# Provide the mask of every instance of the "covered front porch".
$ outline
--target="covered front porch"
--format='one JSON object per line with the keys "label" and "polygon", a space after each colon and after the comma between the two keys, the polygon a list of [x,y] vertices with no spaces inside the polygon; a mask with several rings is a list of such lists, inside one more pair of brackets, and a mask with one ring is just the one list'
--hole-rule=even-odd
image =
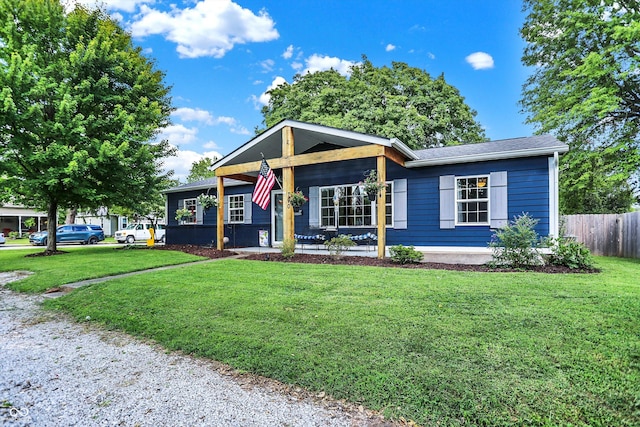
{"label": "covered front porch", "polygon": [[[266,160],[271,169],[280,171],[282,189],[272,193],[272,202],[281,202],[282,241],[295,239],[295,213],[293,207],[287,201],[296,188],[295,167],[326,165],[324,173],[330,177],[332,163],[350,160],[375,159],[377,180],[384,184],[387,179],[387,159],[402,166],[405,161],[416,158],[413,152],[400,141],[324,127],[311,124],[285,120],[247,143],[213,165],[217,179],[217,225],[216,240],[218,249],[223,249],[225,233],[225,181],[255,183],[262,163],[262,158]],[[388,255],[385,250],[386,240],[386,226],[385,209],[377,208],[375,214],[375,228],[371,230],[376,236],[376,256],[381,259]],[[383,187],[377,194],[375,207],[384,207],[387,195]],[[315,210],[317,206],[309,207]],[[274,226],[272,218],[272,231]]]}

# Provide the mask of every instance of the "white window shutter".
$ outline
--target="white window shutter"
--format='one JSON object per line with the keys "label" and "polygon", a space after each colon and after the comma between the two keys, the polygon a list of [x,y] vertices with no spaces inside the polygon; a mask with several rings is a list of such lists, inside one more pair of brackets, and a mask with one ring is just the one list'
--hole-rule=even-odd
{"label": "white window shutter", "polygon": [[196,201],[196,224],[203,224],[203,207],[200,203]]}
{"label": "white window shutter", "polygon": [[451,229],[455,228],[455,175],[447,175],[445,176],[440,176],[439,181],[440,205],[440,229]]}
{"label": "white window shutter", "polygon": [[499,228],[508,224],[508,200],[507,177],[507,171],[501,171],[499,172],[492,172],[490,175],[490,179],[489,183],[490,187],[490,228]]}
{"label": "white window shutter", "polygon": [[226,224],[229,222],[229,215],[228,211],[229,207],[229,196],[227,195],[224,196],[223,223]]}
{"label": "white window shutter", "polygon": [[253,206],[252,197],[252,193],[248,193],[243,195],[243,210],[244,224],[252,224],[252,204]]}
{"label": "white window shutter", "polygon": [[320,192],[319,187],[315,186],[309,188],[309,209],[308,207],[309,215],[309,228],[320,228],[320,220],[319,216],[320,210]]}
{"label": "white window shutter", "polygon": [[395,229],[407,229],[408,216],[407,211],[407,179],[398,179],[393,181],[393,225]]}

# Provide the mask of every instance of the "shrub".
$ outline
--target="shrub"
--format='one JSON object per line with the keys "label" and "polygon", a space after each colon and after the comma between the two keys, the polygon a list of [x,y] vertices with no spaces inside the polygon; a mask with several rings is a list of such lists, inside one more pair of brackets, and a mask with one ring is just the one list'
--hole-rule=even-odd
{"label": "shrub", "polygon": [[292,258],[295,254],[295,248],[297,241],[294,239],[285,239],[283,242],[281,249],[281,253],[284,258],[288,259]]}
{"label": "shrub", "polygon": [[16,240],[16,239],[20,238],[20,236],[19,232],[15,231],[10,231],[7,237],[12,240]]}
{"label": "shrub", "polygon": [[349,249],[351,247],[357,245],[350,238],[350,236],[344,235],[340,235],[329,240],[324,243],[328,250],[332,256],[340,257],[342,253]]}
{"label": "shrub", "polygon": [[495,267],[508,268],[529,268],[543,264],[543,260],[537,249],[540,241],[539,236],[534,228],[539,221],[524,213],[516,217],[507,225],[497,230],[493,236],[492,241],[488,244],[493,250],[493,258],[490,264]]}
{"label": "shrub", "polygon": [[392,261],[399,264],[416,263],[420,262],[423,258],[423,254],[415,249],[413,246],[406,247],[402,245],[397,245],[389,248],[390,253]]}
{"label": "shrub", "polygon": [[559,266],[565,266],[571,269],[591,269],[595,268],[594,260],[589,250],[585,245],[570,238],[553,238],[548,240],[551,253],[546,256],[548,264]]}

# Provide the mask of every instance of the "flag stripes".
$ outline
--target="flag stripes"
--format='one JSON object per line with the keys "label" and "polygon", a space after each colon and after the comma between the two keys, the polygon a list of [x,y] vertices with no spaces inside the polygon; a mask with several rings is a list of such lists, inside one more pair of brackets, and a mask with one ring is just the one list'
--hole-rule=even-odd
{"label": "flag stripes", "polygon": [[265,159],[263,159],[261,165],[255,188],[252,197],[252,201],[258,205],[264,210],[266,210],[270,202],[270,193],[275,184],[275,176]]}

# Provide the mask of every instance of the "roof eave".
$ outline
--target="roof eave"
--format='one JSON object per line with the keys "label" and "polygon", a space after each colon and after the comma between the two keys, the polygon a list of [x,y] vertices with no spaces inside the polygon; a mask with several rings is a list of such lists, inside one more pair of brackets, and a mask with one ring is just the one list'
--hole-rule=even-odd
{"label": "roof eave", "polygon": [[457,163],[466,163],[508,159],[513,158],[534,157],[552,155],[555,153],[562,154],[568,152],[568,147],[564,144],[563,146],[518,150],[474,155],[470,155],[447,157],[432,159],[422,159],[409,161],[405,163],[405,167],[410,168],[429,166],[443,165]]}

